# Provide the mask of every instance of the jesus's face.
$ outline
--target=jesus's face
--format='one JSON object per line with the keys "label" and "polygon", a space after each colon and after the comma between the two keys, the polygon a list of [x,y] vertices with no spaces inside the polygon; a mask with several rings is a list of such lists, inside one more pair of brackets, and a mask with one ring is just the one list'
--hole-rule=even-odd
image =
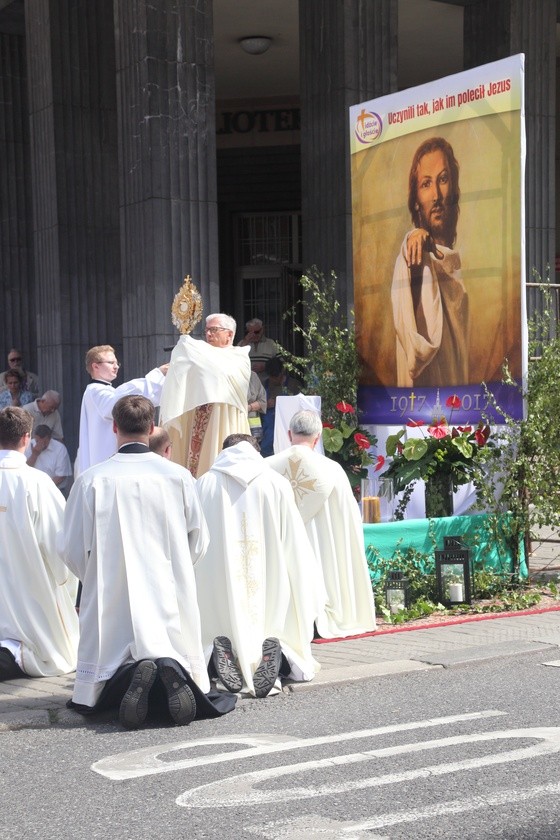
{"label": "jesus's face", "polygon": [[450,244],[448,230],[450,222],[449,216],[450,198],[450,177],[448,165],[445,154],[440,150],[427,153],[420,159],[416,175],[417,183],[417,203],[422,227],[430,233],[436,243],[446,245]]}

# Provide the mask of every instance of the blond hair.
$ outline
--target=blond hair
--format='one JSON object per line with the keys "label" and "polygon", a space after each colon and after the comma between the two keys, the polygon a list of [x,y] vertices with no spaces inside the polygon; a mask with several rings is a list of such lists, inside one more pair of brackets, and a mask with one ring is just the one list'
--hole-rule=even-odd
{"label": "blond hair", "polygon": [[91,348],[87,351],[85,358],[85,366],[88,374],[92,375],[92,367],[93,363],[98,363],[102,362],[101,354],[112,353],[116,353],[113,347],[109,345],[99,345]]}

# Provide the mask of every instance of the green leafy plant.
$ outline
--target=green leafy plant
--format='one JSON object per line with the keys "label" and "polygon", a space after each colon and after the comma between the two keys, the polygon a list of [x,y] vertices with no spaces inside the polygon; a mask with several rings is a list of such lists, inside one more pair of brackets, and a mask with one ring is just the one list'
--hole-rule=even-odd
{"label": "green leafy plant", "polygon": [[[323,441],[326,454],[343,466],[355,491],[359,489],[360,479],[367,477],[367,467],[374,461],[368,451],[377,442],[376,438],[360,425],[356,407],[360,365],[356,344],[354,324],[347,319],[337,295],[337,278],[333,271],[327,277],[313,266],[300,279],[303,296],[283,317],[292,320],[294,331],[302,337],[305,355],[299,357],[282,348],[285,365],[293,371],[306,371],[306,392],[320,394],[324,429]],[[303,324],[298,319],[300,310],[303,314]]]}
{"label": "green leafy plant", "polygon": [[521,421],[512,417],[498,404],[490,391],[485,387],[486,398],[493,411],[501,416],[496,458],[485,463],[485,481],[477,484],[477,502],[480,509],[492,511],[499,516],[505,512],[509,514],[501,523],[502,534],[515,558],[515,574],[519,577],[523,547],[528,554],[531,533],[540,526],[560,527],[560,492],[558,482],[560,468],[560,338],[551,334],[551,325],[555,320],[552,293],[545,281],[540,287],[542,295],[542,308],[528,321],[530,361],[524,388],[513,380],[506,362],[503,369],[502,381],[519,388],[525,401],[527,413],[526,419]]}

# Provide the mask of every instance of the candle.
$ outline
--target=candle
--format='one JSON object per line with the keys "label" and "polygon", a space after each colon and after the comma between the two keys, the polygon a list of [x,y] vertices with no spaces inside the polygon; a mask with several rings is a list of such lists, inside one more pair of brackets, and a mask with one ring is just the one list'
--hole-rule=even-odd
{"label": "candle", "polygon": [[362,517],[364,523],[378,523],[381,521],[380,508],[380,500],[378,496],[367,496],[362,499]]}
{"label": "candle", "polygon": [[449,585],[449,589],[450,601],[453,602],[462,603],[464,600],[463,587],[463,583],[453,583]]}

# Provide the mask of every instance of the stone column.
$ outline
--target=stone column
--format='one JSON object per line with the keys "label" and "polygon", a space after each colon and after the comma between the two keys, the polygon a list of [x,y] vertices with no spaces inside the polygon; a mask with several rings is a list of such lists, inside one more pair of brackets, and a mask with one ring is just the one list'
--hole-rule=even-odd
{"label": "stone column", "polygon": [[188,273],[203,295],[205,315],[218,308],[218,274],[217,221],[212,0],[115,0],[115,13],[120,174],[119,191],[121,229],[124,353],[127,370],[131,359],[144,370],[166,359],[162,347],[175,343],[177,335],[170,318],[171,301]]}
{"label": "stone column", "polygon": [[[465,67],[471,67],[519,53],[525,53],[525,110],[527,147],[525,184],[526,194],[525,206],[526,266],[527,281],[532,281],[534,268],[545,279],[549,265],[551,280],[555,280],[554,270],[556,234],[555,203],[556,184],[555,163],[556,123],[556,28],[557,0],[495,0],[482,0],[465,8],[464,44],[465,54]],[[538,290],[528,289],[529,313],[541,304]]]}
{"label": "stone column", "polygon": [[25,12],[33,206],[33,230],[35,273],[35,297],[32,306],[37,315],[38,370],[43,388],[53,388],[62,392],[65,438],[73,456],[76,443],[82,390],[88,379],[83,363],[84,351],[92,344],[121,342],[121,312],[119,263],[113,21],[111,0],[26,0]]}
{"label": "stone column", "polygon": [[0,311],[0,333],[3,337],[0,347],[0,371],[7,368],[6,354],[11,347],[21,348],[25,356],[26,365],[33,371],[37,370],[35,315],[36,310],[32,267],[33,263],[30,217],[29,140],[28,135],[25,60],[25,42],[22,34],[2,34],[0,36],[0,257],[0,285],[2,300]]}
{"label": "stone column", "polygon": [[300,41],[302,188],[303,258],[304,270],[314,264],[325,273],[334,270],[338,277],[341,299],[350,304],[353,299],[353,287],[348,109],[352,105],[397,90],[397,0],[304,0],[300,5]]}

